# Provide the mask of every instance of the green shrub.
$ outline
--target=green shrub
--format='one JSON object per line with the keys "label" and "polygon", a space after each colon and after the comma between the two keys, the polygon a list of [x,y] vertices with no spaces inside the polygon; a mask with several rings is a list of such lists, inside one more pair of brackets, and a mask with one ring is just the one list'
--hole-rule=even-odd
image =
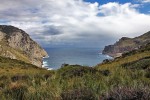
{"label": "green shrub", "polygon": [[123,64],[122,66],[125,68],[130,69],[144,69],[145,70],[150,69],[150,57],[145,57],[147,58],[143,58],[133,62]]}
{"label": "green shrub", "polygon": [[26,96],[25,96],[28,91],[26,86],[18,85],[20,86],[16,86],[8,89],[4,91],[4,93],[6,97],[6,98],[10,99],[11,97],[11,99],[20,100],[26,100]]}
{"label": "green shrub", "polygon": [[25,80],[29,79],[29,76],[27,75],[15,75],[11,77],[11,81],[13,82],[21,80]]}
{"label": "green shrub", "polygon": [[1,75],[3,76],[0,76],[0,81],[5,80],[9,79],[7,78],[9,77],[5,75]]}
{"label": "green shrub", "polygon": [[118,87],[113,89],[107,93],[103,94],[101,97],[102,100],[150,100],[150,88],[148,87],[139,88],[127,87]]}
{"label": "green shrub", "polygon": [[96,99],[94,94],[90,89],[86,88],[82,88],[80,89],[76,89],[65,91],[61,94],[62,100],[95,100]]}
{"label": "green shrub", "polygon": [[95,73],[98,71],[94,68],[90,67],[83,67],[79,66],[81,67],[75,66],[71,67],[73,66],[67,66],[69,67],[64,67],[59,70],[61,71],[58,71],[58,72],[62,78],[68,78],[77,77],[77,76],[81,77],[86,74],[91,73]]}
{"label": "green shrub", "polygon": [[150,71],[147,71],[145,75],[146,78],[150,78]]}
{"label": "green shrub", "polygon": [[109,70],[103,70],[101,71],[100,71],[102,75],[107,76],[109,76],[111,74]]}

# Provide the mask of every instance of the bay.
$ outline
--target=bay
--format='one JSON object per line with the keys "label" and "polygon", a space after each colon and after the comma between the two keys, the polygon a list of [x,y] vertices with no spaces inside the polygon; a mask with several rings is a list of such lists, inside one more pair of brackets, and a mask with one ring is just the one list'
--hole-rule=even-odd
{"label": "bay", "polygon": [[48,58],[44,58],[43,61],[43,66],[48,68],[51,69],[57,69],[61,67],[61,65],[65,63],[66,64],[74,65],[76,64],[80,65],[89,66],[91,67],[96,65],[100,63],[105,59],[110,59],[112,58],[106,55],[104,55],[100,52],[102,52],[102,49],[98,48],[84,48],[86,47],[82,48],[81,47],[77,48],[79,47],[72,48],[74,47],[68,48],[70,47],[54,47],[52,48],[45,48],[45,49],[47,52],[49,56]]}

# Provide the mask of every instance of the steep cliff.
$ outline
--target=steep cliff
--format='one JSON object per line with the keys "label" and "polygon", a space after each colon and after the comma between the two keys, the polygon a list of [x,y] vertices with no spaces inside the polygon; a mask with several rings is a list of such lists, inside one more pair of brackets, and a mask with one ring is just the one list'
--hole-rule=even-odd
{"label": "steep cliff", "polygon": [[111,45],[105,46],[104,51],[103,49],[103,54],[108,54],[108,55],[113,57],[117,57],[122,55],[122,53],[126,53],[126,52],[134,50],[139,48],[140,46],[145,45],[150,42],[150,31],[138,37],[133,38],[123,37],[113,45]]}
{"label": "steep cliff", "polygon": [[9,58],[21,60],[32,64],[37,66],[40,67],[42,66],[42,58],[46,56],[47,56],[47,52],[39,46],[36,42],[32,40],[28,34],[24,31],[20,29],[13,26],[1,25],[0,26],[0,56],[9,57]]}

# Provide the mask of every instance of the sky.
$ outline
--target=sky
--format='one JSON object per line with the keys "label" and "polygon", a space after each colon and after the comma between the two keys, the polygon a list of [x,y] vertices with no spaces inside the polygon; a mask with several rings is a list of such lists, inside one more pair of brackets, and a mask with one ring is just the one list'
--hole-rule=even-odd
{"label": "sky", "polygon": [[0,0],[0,25],[12,25],[24,30],[36,41],[44,47],[62,46],[75,47],[104,47],[105,45],[112,44],[120,38],[123,37],[135,37],[141,35],[146,32],[150,31],[150,0]]}

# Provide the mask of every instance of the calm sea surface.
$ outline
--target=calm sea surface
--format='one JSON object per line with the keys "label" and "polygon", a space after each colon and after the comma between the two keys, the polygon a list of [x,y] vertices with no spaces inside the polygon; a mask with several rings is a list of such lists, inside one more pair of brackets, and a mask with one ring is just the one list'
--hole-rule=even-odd
{"label": "calm sea surface", "polygon": [[99,49],[101,48],[70,48],[66,47],[68,48],[62,47],[58,47],[54,48],[46,48],[44,49],[48,52],[49,58],[44,58],[43,61],[43,66],[48,67],[50,69],[56,69],[60,68],[62,64],[66,63],[67,64],[76,64],[88,66],[93,66],[97,64],[102,62],[105,59],[109,59],[110,57],[106,55],[101,54],[102,50]]}

